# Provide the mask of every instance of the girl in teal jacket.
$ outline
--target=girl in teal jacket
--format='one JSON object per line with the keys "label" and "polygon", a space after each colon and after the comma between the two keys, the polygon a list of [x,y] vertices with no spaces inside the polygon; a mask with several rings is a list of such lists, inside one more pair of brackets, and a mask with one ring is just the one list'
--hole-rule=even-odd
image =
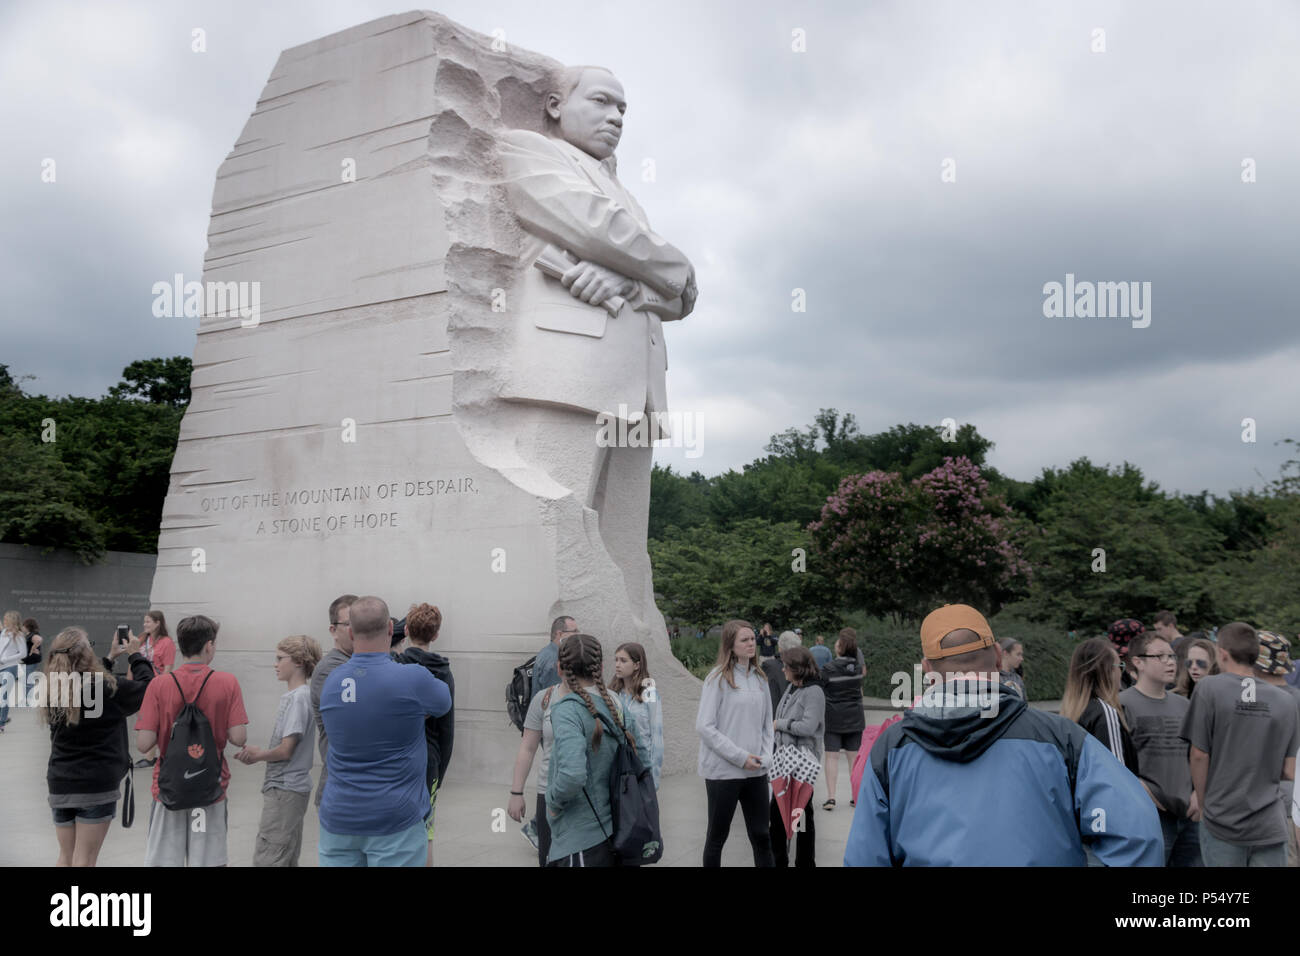
{"label": "girl in teal jacket", "polygon": [[546,798],[551,835],[548,866],[617,866],[612,842],[613,822],[609,796],[610,780],[618,745],[597,715],[619,728],[629,746],[645,752],[625,726],[621,710],[602,681],[602,648],[595,637],[579,633],[566,638],[559,644],[558,671],[569,692],[552,706],[551,718],[554,735]]}

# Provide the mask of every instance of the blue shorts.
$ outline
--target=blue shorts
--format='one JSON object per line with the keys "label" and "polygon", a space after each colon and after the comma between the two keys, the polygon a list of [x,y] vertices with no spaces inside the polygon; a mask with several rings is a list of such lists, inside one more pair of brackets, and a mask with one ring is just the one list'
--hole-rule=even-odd
{"label": "blue shorts", "polygon": [[406,829],[392,834],[371,836],[365,835],[333,834],[321,826],[319,833],[319,866],[324,867],[425,867],[428,841],[425,821],[421,820]]}
{"label": "blue shorts", "polygon": [[77,822],[85,824],[94,824],[110,822],[116,815],[116,801],[111,801],[103,804],[85,807],[52,808],[53,822],[56,827],[71,827]]}

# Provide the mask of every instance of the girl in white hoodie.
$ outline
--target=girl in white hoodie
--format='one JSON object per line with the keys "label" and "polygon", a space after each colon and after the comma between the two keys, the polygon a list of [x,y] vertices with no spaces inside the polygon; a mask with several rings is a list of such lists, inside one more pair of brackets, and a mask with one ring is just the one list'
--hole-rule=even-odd
{"label": "girl in white hoodie", "polygon": [[27,655],[27,645],[20,614],[16,611],[9,611],[4,614],[0,631],[0,734],[9,720],[9,702],[16,699],[19,693],[25,694],[25,687],[20,687],[17,682],[17,673],[18,665]]}
{"label": "girl in white hoodie", "polygon": [[775,866],[769,834],[769,807],[770,791],[765,764],[772,752],[774,733],[770,685],[758,663],[755,631],[747,621],[731,620],[724,624],[717,665],[705,679],[696,724],[701,740],[697,773],[705,778],[708,803],[708,826],[703,855],[704,867],[720,867],[721,855],[738,802],[742,808],[756,867]]}

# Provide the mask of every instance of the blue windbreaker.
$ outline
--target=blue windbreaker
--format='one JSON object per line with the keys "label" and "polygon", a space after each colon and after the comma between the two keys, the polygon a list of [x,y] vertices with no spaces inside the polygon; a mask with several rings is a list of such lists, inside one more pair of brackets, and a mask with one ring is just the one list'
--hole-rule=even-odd
{"label": "blue windbreaker", "polygon": [[1139,781],[1097,739],[1066,718],[1028,707],[1020,697],[983,684],[948,683],[947,689],[995,695],[997,707],[956,706],[972,699],[931,703],[929,699],[886,730],[875,742],[859,791],[844,860],[845,866],[1085,866],[1084,844],[1107,866],[1163,866],[1163,838],[1156,808]]}

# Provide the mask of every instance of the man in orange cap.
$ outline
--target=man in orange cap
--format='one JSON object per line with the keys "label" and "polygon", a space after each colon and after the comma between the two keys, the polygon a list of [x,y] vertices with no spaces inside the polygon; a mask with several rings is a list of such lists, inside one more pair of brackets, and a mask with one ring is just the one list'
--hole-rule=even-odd
{"label": "man in orange cap", "polygon": [[880,735],[870,753],[870,771],[863,776],[844,860],[846,866],[1085,866],[1085,843],[1106,866],[1164,865],[1163,839],[1155,808],[1138,779],[1077,724],[1059,716],[1031,708],[1011,689],[998,685],[1002,653],[984,616],[968,605],[946,605],[927,616],[920,627],[925,672],[933,675],[919,705]]}

